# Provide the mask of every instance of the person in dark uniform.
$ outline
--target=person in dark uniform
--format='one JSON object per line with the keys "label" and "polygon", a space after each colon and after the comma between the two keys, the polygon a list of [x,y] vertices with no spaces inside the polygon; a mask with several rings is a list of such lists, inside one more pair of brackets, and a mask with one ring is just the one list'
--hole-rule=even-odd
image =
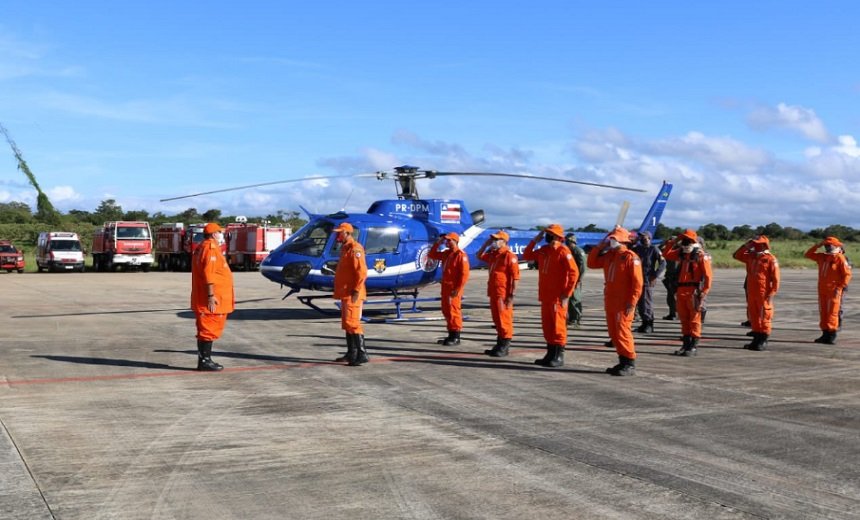
{"label": "person in dark uniform", "polygon": [[659,278],[663,273],[666,267],[666,263],[659,249],[651,243],[651,232],[645,231],[639,235],[636,243],[632,249],[640,257],[644,282],[642,291],[637,304],[639,315],[641,319],[641,324],[635,332],[647,333],[654,332],[653,288]]}
{"label": "person in dark uniform", "polygon": [[583,308],[582,305],[582,282],[584,277],[586,266],[586,255],[583,249],[577,245],[576,235],[572,232],[565,235],[565,243],[572,254],[579,272],[579,276],[572,296],[569,300],[568,307],[568,318],[567,323],[577,329],[581,328],[581,320]]}
{"label": "person in dark uniform", "polygon": [[[679,263],[667,259],[665,272],[663,280],[663,284],[666,289],[666,301],[669,311],[667,315],[662,318],[665,320],[674,320],[677,318],[676,307],[676,294],[678,283]],[[672,237],[668,240],[674,240],[676,237]]]}

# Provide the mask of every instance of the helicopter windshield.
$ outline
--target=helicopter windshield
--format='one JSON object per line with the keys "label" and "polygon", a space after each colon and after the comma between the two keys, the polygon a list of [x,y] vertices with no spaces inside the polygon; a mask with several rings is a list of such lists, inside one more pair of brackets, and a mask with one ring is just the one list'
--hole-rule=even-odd
{"label": "helicopter windshield", "polygon": [[282,251],[312,257],[318,257],[322,255],[326,244],[334,226],[333,223],[326,221],[318,221],[315,223],[310,223],[301,229],[295,234],[293,239],[283,245]]}

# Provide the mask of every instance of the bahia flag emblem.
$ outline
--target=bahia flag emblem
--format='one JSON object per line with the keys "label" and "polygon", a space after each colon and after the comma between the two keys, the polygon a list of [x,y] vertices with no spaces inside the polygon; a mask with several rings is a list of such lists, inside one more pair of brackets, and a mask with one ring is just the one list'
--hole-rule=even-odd
{"label": "bahia flag emblem", "polygon": [[461,208],[459,203],[441,203],[441,221],[447,223],[460,223]]}

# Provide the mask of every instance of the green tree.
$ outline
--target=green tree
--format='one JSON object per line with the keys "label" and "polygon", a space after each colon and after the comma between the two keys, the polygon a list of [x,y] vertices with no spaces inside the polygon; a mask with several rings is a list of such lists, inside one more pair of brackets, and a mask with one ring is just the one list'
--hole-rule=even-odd
{"label": "green tree", "polygon": [[33,221],[33,216],[32,211],[29,205],[23,202],[12,201],[7,203],[0,203],[0,223],[4,223],[25,224]]}
{"label": "green tree", "polygon": [[52,205],[48,197],[41,189],[34,175],[30,169],[22,154],[4,126],[0,123],[0,132],[4,135],[14,154],[18,162],[18,168],[23,172],[37,192],[37,204],[36,219],[40,222],[55,225],[60,223],[60,214]]}
{"label": "green tree", "polygon": [[218,222],[221,218],[222,211],[219,209],[210,209],[202,214],[202,220],[206,222]]}
{"label": "green tree", "polygon": [[122,220],[124,213],[121,206],[117,203],[115,199],[104,199],[96,209],[93,216],[94,216],[97,225],[109,221],[115,221]]}
{"label": "green tree", "polygon": [[72,209],[67,214],[70,219],[75,222],[84,223],[90,223],[96,225],[101,224],[93,213],[84,210]]}
{"label": "green tree", "polygon": [[589,224],[583,227],[576,229],[576,231],[587,232],[600,232],[604,233],[608,231],[607,230],[603,228],[598,227],[596,224],[590,223]]}
{"label": "green tree", "polygon": [[123,220],[130,221],[149,221],[149,215],[148,211],[144,210],[130,210],[125,212],[123,216]]}
{"label": "green tree", "polygon": [[733,227],[731,231],[732,238],[738,240],[746,240],[752,237],[754,233],[754,231],[752,227],[746,224],[742,225]]}
{"label": "green tree", "polygon": [[184,211],[175,215],[174,218],[176,222],[181,222],[187,224],[196,223],[200,222],[202,218],[199,214],[196,208],[189,208]]}
{"label": "green tree", "polygon": [[697,234],[701,236],[706,240],[727,240],[731,237],[731,233],[726,226],[721,224],[709,223],[698,228]]}

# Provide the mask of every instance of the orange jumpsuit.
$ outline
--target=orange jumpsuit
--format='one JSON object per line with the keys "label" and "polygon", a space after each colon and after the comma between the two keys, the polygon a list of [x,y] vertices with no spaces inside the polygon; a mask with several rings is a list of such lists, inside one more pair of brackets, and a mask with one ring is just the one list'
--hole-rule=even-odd
{"label": "orange jumpsuit", "polygon": [[489,268],[488,289],[487,293],[490,301],[491,315],[499,337],[503,339],[511,339],[513,335],[513,303],[506,305],[505,301],[513,298],[514,282],[520,278],[518,258],[506,245],[499,249],[486,252],[480,255],[479,259],[487,264]]}
{"label": "orange jumpsuit", "polygon": [[587,264],[589,268],[603,268],[605,280],[604,291],[604,301],[607,326],[610,337],[618,355],[631,359],[636,359],[634,340],[631,328],[636,306],[643,289],[643,277],[641,261],[636,253],[630,250],[625,246],[609,251],[600,256],[601,249],[595,247],[588,253]]}
{"label": "orange jumpsuit", "polygon": [[664,258],[668,261],[674,261],[679,262],[678,283],[676,294],[676,308],[682,327],[682,335],[689,336],[697,339],[701,337],[702,324],[701,315],[701,305],[711,288],[712,278],[711,260],[710,255],[700,249],[696,249],[693,253],[685,254],[678,249],[672,248],[673,243],[669,240],[664,247]]}
{"label": "orange jumpsuit", "polygon": [[805,252],[805,257],[817,262],[819,271],[818,290],[820,321],[820,327],[821,331],[836,332],[839,326],[838,319],[841,302],[842,292],[851,280],[852,275],[851,268],[843,253],[830,254],[815,252],[819,245],[815,244]]}
{"label": "orange jumpsuit", "polygon": [[[367,269],[364,248],[358,243],[350,235],[343,244],[335,273],[333,297],[341,301],[341,310],[342,328],[346,333],[363,335],[363,331],[361,319],[362,315],[362,305],[366,298],[366,290],[365,283],[367,276]],[[352,296],[355,291],[359,292],[357,300],[353,303]]]}
{"label": "orange jumpsuit", "polygon": [[746,292],[747,296],[747,315],[750,321],[752,331],[769,335],[772,329],[773,309],[772,297],[778,292],[780,280],[780,271],[778,262],[775,256],[769,252],[757,253],[746,248],[742,248],[735,252],[733,257],[746,264],[747,274]]}
{"label": "orange jumpsuit", "polygon": [[547,344],[565,346],[567,342],[567,304],[562,305],[560,300],[571,296],[578,280],[579,273],[572,254],[568,248],[558,241],[535,250],[536,240],[532,239],[524,251],[522,258],[526,261],[536,261],[539,269],[539,278],[538,297],[541,304],[541,318],[544,337]]}
{"label": "orange jumpsuit", "polygon": [[[437,241],[427,255],[431,259],[440,260],[442,264],[441,295],[441,305],[443,314],[446,320],[447,330],[452,331],[461,331],[463,323],[461,306],[463,290],[468,279],[470,270],[468,256],[463,250],[450,248],[441,252],[437,251],[441,243]],[[456,296],[451,295],[456,292]]]}
{"label": "orange jumpsuit", "polygon": [[[197,339],[204,341],[214,341],[221,337],[228,314],[234,311],[235,298],[232,273],[222,251],[221,247],[215,239],[209,238],[200,243],[192,256],[192,276],[191,307],[196,317]],[[208,309],[208,284],[212,285],[217,304],[213,314]]]}

